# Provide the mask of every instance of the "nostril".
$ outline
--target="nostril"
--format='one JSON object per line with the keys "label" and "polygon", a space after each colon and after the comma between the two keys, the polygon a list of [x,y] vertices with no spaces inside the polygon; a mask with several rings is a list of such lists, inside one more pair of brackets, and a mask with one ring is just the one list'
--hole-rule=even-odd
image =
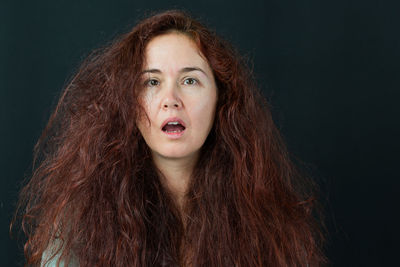
{"label": "nostril", "polygon": [[172,104],[166,103],[165,102],[162,106],[163,108],[167,108],[171,107],[178,108],[180,107],[180,104],[178,103],[172,103],[174,104],[170,103]]}

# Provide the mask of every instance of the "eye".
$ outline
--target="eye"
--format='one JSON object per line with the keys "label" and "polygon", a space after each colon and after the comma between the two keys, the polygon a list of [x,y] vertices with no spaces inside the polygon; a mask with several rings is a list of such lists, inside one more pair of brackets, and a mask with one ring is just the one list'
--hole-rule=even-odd
{"label": "eye", "polygon": [[149,79],[145,81],[145,85],[151,87],[157,86],[161,83],[157,80],[155,79]]}
{"label": "eye", "polygon": [[188,78],[184,80],[183,84],[188,85],[193,85],[198,83],[198,81],[194,78]]}

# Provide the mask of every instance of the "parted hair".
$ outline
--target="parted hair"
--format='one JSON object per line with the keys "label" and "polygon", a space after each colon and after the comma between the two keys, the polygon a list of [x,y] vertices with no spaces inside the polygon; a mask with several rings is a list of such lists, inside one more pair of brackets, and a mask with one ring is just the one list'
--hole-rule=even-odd
{"label": "parted hair", "polygon": [[[259,90],[246,60],[227,42],[185,12],[177,10],[169,10],[145,18],[130,31],[89,55],[65,87],[45,129],[35,147],[34,172],[21,191],[19,207],[16,214],[21,220],[22,228],[27,238],[24,248],[27,265],[40,265],[46,250],[59,255],[59,262],[67,263],[74,257],[81,266],[266,266],[321,266],[326,261],[322,251],[323,237],[318,216],[317,192],[310,179],[301,173],[289,154],[282,138],[273,121],[269,105]],[[139,95],[143,87],[140,77],[144,66],[146,45],[155,37],[172,31],[182,33],[194,41],[212,69],[218,89],[218,98],[214,124],[200,152],[200,156],[192,174],[182,213],[167,190],[160,181],[161,173],[153,163],[150,151],[135,123],[141,111]]]}

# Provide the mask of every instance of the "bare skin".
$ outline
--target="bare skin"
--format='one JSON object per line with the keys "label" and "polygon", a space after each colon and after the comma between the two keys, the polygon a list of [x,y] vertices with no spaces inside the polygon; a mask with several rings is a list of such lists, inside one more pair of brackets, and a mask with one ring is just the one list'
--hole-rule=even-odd
{"label": "bare skin", "polygon": [[158,169],[162,172],[165,177],[165,179],[160,180],[168,189],[172,194],[175,201],[180,209],[182,210],[183,205],[187,191],[188,186],[193,169],[197,161],[198,156],[198,152],[194,153],[194,154],[187,157],[178,159],[174,158],[173,159],[169,158],[163,157],[159,154],[153,153],[153,159]]}
{"label": "bare skin", "polygon": [[[139,129],[147,145],[151,148],[153,161],[164,177],[161,181],[166,188],[171,192],[173,198],[180,209],[182,209],[193,169],[198,159],[200,150],[204,143],[213,125],[217,99],[217,88],[212,70],[204,56],[200,52],[196,44],[187,36],[177,33],[169,33],[156,37],[150,41],[146,48],[146,58],[142,76],[142,80],[144,87],[140,97],[146,116],[141,117],[137,122]],[[181,120],[186,127],[178,138],[172,134],[167,134],[166,130],[162,130],[164,123],[168,119]]]}

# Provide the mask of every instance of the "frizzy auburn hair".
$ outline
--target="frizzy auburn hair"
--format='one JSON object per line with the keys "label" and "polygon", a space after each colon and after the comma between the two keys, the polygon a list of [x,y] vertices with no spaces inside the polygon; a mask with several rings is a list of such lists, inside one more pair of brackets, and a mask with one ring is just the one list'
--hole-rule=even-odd
{"label": "frizzy auburn hair", "polygon": [[[321,249],[323,238],[318,222],[315,218],[315,192],[290,158],[283,141],[273,121],[268,105],[257,88],[250,70],[234,48],[183,11],[171,10],[156,14],[143,20],[129,32],[88,57],[64,90],[46,128],[35,147],[34,174],[21,192],[18,213],[22,220],[22,228],[27,237],[24,250],[28,265],[39,265],[45,252],[56,243],[58,247],[51,253],[60,255],[59,261],[68,262],[75,257],[82,266],[321,266],[326,261]],[[160,181],[160,173],[153,163],[150,151],[135,123],[140,113],[139,94],[142,87],[140,76],[144,63],[146,46],[152,38],[170,32],[184,34],[196,43],[212,69],[218,89],[218,97],[214,125],[201,150],[201,154],[192,175],[182,213]]]}

